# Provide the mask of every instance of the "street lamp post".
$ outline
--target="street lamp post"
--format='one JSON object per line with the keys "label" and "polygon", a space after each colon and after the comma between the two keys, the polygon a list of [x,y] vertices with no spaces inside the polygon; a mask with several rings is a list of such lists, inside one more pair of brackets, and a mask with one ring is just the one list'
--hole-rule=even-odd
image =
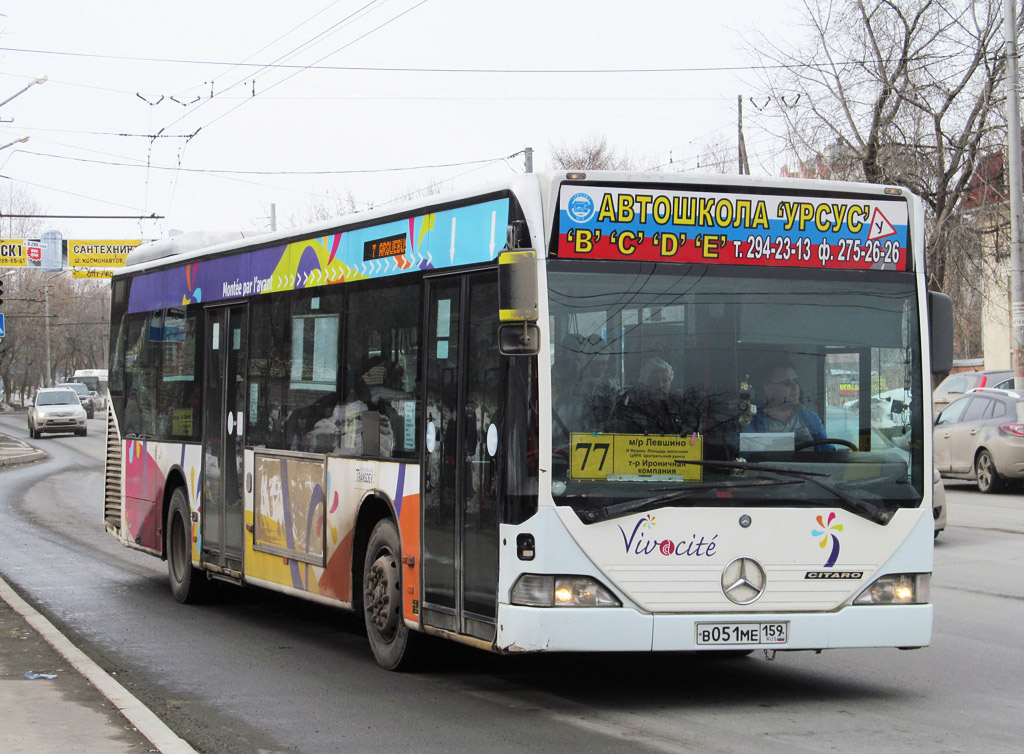
{"label": "street lamp post", "polygon": [[60,270],[47,278],[44,284],[44,290],[45,312],[44,316],[45,324],[46,360],[46,387],[53,387],[51,363],[50,315],[50,307],[49,290],[51,286],[51,281],[62,274],[64,270]]}
{"label": "street lamp post", "polygon": [[19,138],[1,146],[0,145],[0,150],[5,149],[15,144],[22,143],[27,143],[30,139],[29,135],[21,138]]}
{"label": "street lamp post", "polygon": [[44,76],[34,80],[17,92],[0,102],[0,108],[27,91],[33,86],[46,83],[48,76]]}

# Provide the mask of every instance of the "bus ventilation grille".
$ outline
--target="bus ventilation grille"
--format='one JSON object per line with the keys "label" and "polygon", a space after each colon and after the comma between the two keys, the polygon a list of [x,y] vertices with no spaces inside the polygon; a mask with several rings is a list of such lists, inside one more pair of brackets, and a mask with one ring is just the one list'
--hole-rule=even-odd
{"label": "bus ventilation grille", "polygon": [[121,527],[122,515],[122,497],[121,458],[122,452],[119,431],[113,409],[108,404],[107,413],[107,443],[106,452],[104,518],[107,526],[119,532]]}

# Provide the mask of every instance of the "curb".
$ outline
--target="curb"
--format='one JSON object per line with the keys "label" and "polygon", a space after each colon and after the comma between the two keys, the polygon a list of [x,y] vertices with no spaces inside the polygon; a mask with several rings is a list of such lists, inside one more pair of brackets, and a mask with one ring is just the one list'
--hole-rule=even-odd
{"label": "curb", "polygon": [[44,451],[38,449],[19,439],[0,433],[0,468],[28,463],[48,457]]}
{"label": "curb", "polygon": [[4,579],[0,578],[0,598],[27,621],[36,632],[62,656],[118,710],[162,754],[198,754],[187,742],[176,734],[148,708],[81,651],[48,620],[20,597]]}

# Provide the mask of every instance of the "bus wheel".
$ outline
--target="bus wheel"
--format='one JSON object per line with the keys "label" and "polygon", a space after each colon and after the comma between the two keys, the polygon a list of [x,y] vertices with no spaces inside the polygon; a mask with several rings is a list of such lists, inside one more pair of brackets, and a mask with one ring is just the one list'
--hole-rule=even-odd
{"label": "bus wheel", "polygon": [[168,519],[166,548],[169,580],[172,592],[177,601],[184,604],[193,604],[201,600],[205,593],[208,583],[203,573],[191,565],[191,515],[184,487],[177,487],[172,494]]}
{"label": "bus wheel", "polygon": [[387,670],[405,670],[412,665],[415,641],[420,638],[415,632],[410,632],[404,622],[402,614],[402,588],[399,535],[394,524],[389,518],[377,523],[370,536],[364,561],[363,580],[363,611],[365,624],[372,651],[379,665]]}

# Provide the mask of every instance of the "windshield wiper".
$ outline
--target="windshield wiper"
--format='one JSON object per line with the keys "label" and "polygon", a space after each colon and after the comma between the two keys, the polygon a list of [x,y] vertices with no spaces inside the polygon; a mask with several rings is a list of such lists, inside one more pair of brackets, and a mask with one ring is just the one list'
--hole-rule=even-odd
{"label": "windshield wiper", "polygon": [[726,480],[719,482],[693,483],[674,491],[654,496],[627,501],[598,508],[577,511],[584,523],[593,523],[611,518],[664,506],[686,499],[697,493],[713,490],[790,485],[800,482],[776,479],[762,479],[760,480]]}
{"label": "windshield wiper", "polygon": [[843,501],[848,509],[880,525],[886,525],[895,514],[895,507],[877,507],[817,478],[821,477],[830,478],[830,474],[823,472],[815,472],[783,466],[761,464],[744,461],[740,462],[718,461],[704,461],[686,460],[679,463],[697,465],[715,468],[737,469],[747,471],[767,472],[794,477],[810,483],[828,492]]}
{"label": "windshield wiper", "polygon": [[786,466],[770,465],[740,461],[713,461],[685,460],[678,463],[712,468],[762,472],[792,477],[795,481],[779,479],[745,480],[741,479],[699,483],[659,495],[577,512],[585,523],[592,523],[610,518],[663,506],[691,497],[694,493],[715,489],[745,488],[761,486],[777,486],[807,482],[833,495],[844,503],[844,507],[879,525],[886,525],[896,512],[892,507],[876,507],[816,477],[829,478],[831,474],[790,468]]}

